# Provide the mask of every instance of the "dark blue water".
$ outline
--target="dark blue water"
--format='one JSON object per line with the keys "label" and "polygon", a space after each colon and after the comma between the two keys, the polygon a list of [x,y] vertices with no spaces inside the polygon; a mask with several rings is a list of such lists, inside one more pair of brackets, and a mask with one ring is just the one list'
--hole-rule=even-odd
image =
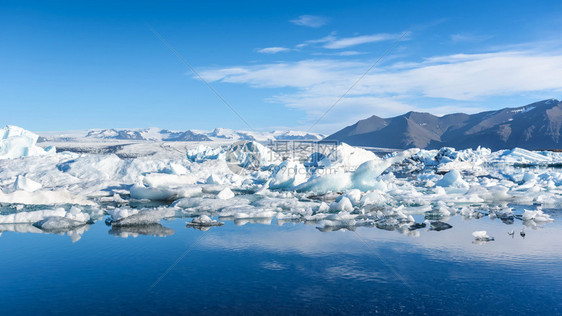
{"label": "dark blue water", "polygon": [[[448,221],[454,228],[439,232],[421,230],[419,238],[373,228],[360,228],[355,231],[321,232],[311,225],[298,224],[272,225],[250,224],[237,226],[230,222],[205,232],[185,227],[185,219],[161,222],[164,227],[153,227],[142,230],[135,228],[113,231],[101,222],[92,225],[79,241],[72,243],[70,237],[64,235],[5,232],[0,236],[0,310],[2,315],[57,314],[155,314],[399,314],[527,314],[550,315],[562,314],[562,226],[559,218],[540,229],[526,229],[525,239],[518,235],[522,223],[508,225],[488,218],[466,221],[457,216]],[[471,233],[483,229],[497,240],[484,244],[474,244]],[[128,230],[140,232],[166,232],[167,237],[141,235],[137,237],[121,238]],[[516,234],[512,237],[506,233],[515,228]]]}

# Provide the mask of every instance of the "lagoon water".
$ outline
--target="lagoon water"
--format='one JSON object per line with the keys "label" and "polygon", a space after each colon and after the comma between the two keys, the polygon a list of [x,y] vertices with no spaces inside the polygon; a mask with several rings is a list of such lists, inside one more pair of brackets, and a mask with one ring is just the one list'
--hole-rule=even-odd
{"label": "lagoon water", "polygon": [[[268,225],[226,221],[225,226],[212,228],[206,232],[185,227],[186,219],[165,220],[160,225],[113,228],[99,221],[89,227],[80,240],[73,244],[67,235],[5,232],[0,236],[0,300],[3,315],[61,314],[119,314],[150,315],[173,314],[453,314],[519,314],[554,315],[562,313],[562,230],[560,210],[547,210],[555,221],[537,229],[526,228],[524,238],[519,235],[523,225],[519,219],[510,225],[488,218],[465,220],[460,216],[454,216],[446,221],[454,227],[440,231],[420,229],[417,237],[371,227],[325,232],[319,231],[315,226],[298,223],[276,223],[275,219]],[[471,232],[484,229],[496,240],[486,243],[476,243]]]}

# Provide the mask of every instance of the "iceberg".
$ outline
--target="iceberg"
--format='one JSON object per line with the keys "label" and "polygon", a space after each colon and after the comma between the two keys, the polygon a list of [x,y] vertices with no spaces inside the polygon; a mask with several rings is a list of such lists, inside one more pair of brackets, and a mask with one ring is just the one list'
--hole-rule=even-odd
{"label": "iceberg", "polygon": [[30,192],[33,192],[42,188],[41,184],[30,179],[22,175],[19,175],[16,179],[15,183],[14,184],[14,189],[17,190],[22,190]]}
{"label": "iceberg", "polygon": [[54,147],[50,147],[45,149],[36,145],[39,136],[20,127],[9,125],[0,130],[0,159],[10,159],[31,156],[50,155],[55,153],[56,151]]}
{"label": "iceberg", "polygon": [[445,174],[442,179],[437,182],[436,183],[437,186],[453,188],[466,189],[469,187],[468,183],[462,179],[462,177],[459,171],[453,169]]}
{"label": "iceberg", "polygon": [[[65,221],[74,223],[85,224],[90,220],[90,214],[83,212],[79,207],[73,207],[68,211],[61,207],[61,208],[42,210],[28,212],[24,211],[16,213],[4,215],[0,215],[0,224],[8,224],[37,223],[49,218],[56,218],[60,221]],[[52,221],[49,225],[56,225]]]}

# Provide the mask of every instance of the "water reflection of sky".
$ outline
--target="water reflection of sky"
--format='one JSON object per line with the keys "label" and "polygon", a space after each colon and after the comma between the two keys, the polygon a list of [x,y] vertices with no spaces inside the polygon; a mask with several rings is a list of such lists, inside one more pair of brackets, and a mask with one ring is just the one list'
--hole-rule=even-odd
{"label": "water reflection of sky", "polygon": [[[559,218],[540,229],[527,229],[524,239],[518,234],[523,226],[520,220],[511,225],[487,218],[464,221],[459,215],[447,220],[454,228],[438,232],[422,229],[418,237],[372,228],[359,228],[355,231],[320,232],[312,225],[286,223],[280,227],[273,221],[271,225],[249,224],[237,226],[230,222],[203,232],[185,227],[185,220],[163,221],[161,226],[111,228],[99,222],[91,226],[75,244],[65,235],[4,232],[0,238],[0,299],[5,314],[109,313],[125,314],[200,313],[211,314],[228,313],[295,313],[299,314],[326,313],[364,314],[373,313],[433,313],[478,314],[492,313],[543,314],[561,314],[562,274],[559,267],[562,257],[562,226]],[[484,229],[496,240],[485,244],[475,244],[471,232]],[[154,287],[150,288],[174,262],[178,262]],[[512,238],[508,233],[512,229],[516,232]]]}

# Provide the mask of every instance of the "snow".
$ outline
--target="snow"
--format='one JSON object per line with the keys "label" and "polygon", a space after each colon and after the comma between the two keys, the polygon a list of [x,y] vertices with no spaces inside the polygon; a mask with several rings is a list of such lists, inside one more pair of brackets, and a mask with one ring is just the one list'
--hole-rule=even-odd
{"label": "snow", "polygon": [[[153,141],[175,141],[178,136],[189,134],[197,136],[198,139],[203,140],[219,141],[228,140],[232,141],[247,140],[265,142],[279,140],[321,140],[324,136],[316,133],[297,131],[281,131],[263,132],[235,130],[223,128],[217,128],[211,131],[197,130],[193,129],[181,131],[163,129],[155,127],[140,129],[97,129],[81,131],[75,131],[66,137],[82,138],[103,140],[110,139],[138,140]],[[44,133],[44,135],[52,139],[60,135],[62,133]]]}

